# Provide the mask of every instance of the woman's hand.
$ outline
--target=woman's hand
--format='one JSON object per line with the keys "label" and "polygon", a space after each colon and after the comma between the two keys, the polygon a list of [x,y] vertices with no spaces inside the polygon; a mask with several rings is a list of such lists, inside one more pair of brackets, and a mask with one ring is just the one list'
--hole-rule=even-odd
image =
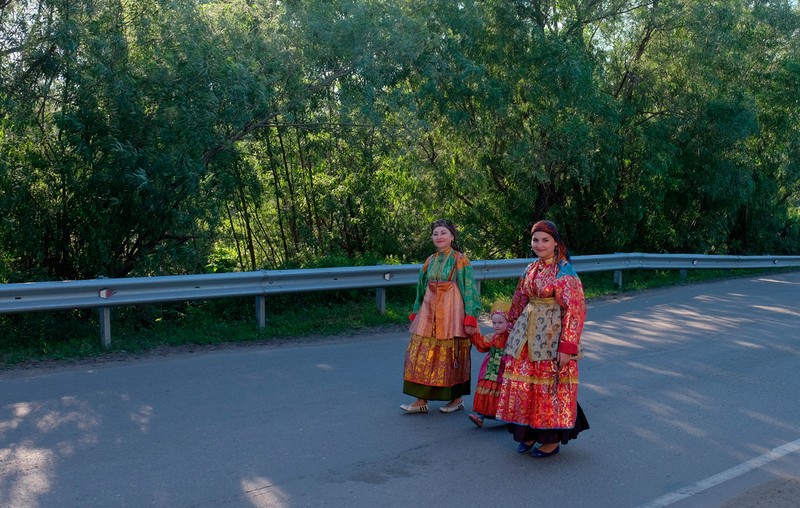
{"label": "woman's hand", "polygon": [[478,332],[477,327],[473,326],[466,325],[464,328],[467,335],[470,336],[474,335]]}
{"label": "woman's hand", "polygon": [[573,359],[573,355],[567,354],[568,353],[559,352],[557,356],[557,360],[559,368],[561,368],[565,366]]}

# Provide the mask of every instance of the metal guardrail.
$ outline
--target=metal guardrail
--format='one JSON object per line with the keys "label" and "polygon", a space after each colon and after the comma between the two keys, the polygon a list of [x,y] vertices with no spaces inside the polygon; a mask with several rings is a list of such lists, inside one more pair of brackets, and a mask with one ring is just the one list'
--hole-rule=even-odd
{"label": "metal guardrail", "polygon": [[[380,312],[385,311],[385,288],[415,284],[422,264],[409,264],[286,270],[270,270],[236,273],[82,280],[74,281],[0,284],[0,314],[92,308],[99,308],[101,313],[101,339],[105,347],[110,344],[110,308],[116,306],[235,297],[255,297],[256,319],[260,329],[266,325],[266,296],[280,294],[364,288],[376,288],[376,304]],[[613,271],[615,283],[622,286],[622,271],[634,269],[732,269],[800,266],[800,256],[744,256],[628,253],[624,254],[573,256],[572,261],[577,273]],[[533,259],[516,259],[471,261],[476,281],[518,278]]]}

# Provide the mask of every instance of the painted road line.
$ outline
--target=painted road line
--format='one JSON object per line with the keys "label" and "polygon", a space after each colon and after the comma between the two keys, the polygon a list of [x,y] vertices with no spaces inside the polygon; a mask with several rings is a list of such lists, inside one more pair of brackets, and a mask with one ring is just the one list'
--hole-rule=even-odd
{"label": "painted road line", "polygon": [[739,465],[700,481],[688,487],[680,489],[660,497],[637,508],[655,508],[667,506],[701,492],[753,470],[761,467],[771,462],[794,452],[800,451],[800,439],[792,442],[785,444],[770,451],[760,456],[745,462]]}

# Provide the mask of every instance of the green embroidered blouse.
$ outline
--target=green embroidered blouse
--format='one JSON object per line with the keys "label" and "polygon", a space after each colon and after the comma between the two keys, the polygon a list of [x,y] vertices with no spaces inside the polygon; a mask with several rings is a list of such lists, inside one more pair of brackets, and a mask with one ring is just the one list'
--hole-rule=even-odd
{"label": "green embroidered blouse", "polygon": [[[416,289],[416,297],[412,313],[417,314],[423,301],[427,286],[429,281],[447,281],[454,264],[458,253],[449,248],[446,252],[437,252],[428,258],[421,269]],[[473,269],[467,257],[461,254],[453,277],[459,288],[464,303],[465,317],[465,324],[475,326],[477,325],[477,319],[482,309],[477,285],[474,279]]]}

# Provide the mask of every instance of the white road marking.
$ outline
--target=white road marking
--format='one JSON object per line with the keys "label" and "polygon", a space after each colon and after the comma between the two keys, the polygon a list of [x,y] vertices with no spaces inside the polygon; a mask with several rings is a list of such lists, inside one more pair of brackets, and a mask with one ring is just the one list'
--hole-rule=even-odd
{"label": "white road marking", "polygon": [[638,508],[657,508],[667,506],[708,489],[758,468],[763,466],[768,463],[778,459],[796,451],[800,451],[800,439],[785,444],[746,462],[700,481],[688,487],[680,489],[662,496],[644,505],[642,505]]}

